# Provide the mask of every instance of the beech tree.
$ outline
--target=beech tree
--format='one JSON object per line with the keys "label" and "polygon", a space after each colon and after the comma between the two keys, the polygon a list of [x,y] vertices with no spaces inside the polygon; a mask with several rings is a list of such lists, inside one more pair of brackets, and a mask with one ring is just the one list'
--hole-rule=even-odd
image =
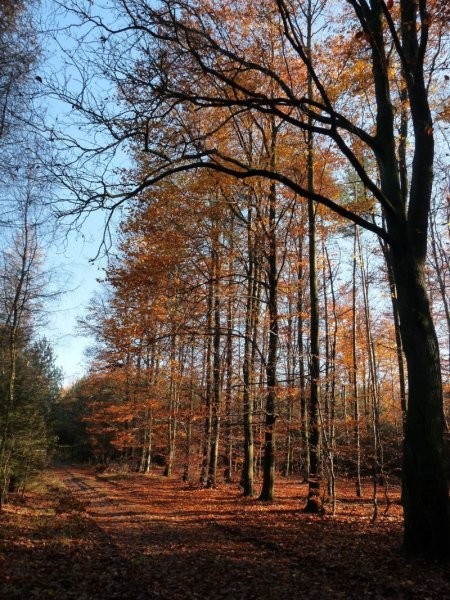
{"label": "beech tree", "polygon": [[[100,207],[111,209],[167,176],[186,170],[207,168],[240,178],[265,177],[332,211],[380,237],[387,245],[398,302],[401,337],[408,371],[408,389],[403,464],[404,543],[407,554],[443,557],[450,553],[448,494],[443,461],[443,399],[439,348],[425,281],[429,214],[433,182],[434,135],[429,82],[435,75],[436,55],[447,52],[449,5],[441,0],[401,0],[397,3],[380,0],[353,0],[328,2],[319,24],[320,36],[308,52],[302,0],[268,0],[260,3],[163,0],[155,4],[141,0],[117,0],[110,5],[114,19],[107,20],[104,12],[96,13],[91,3],[65,3],[86,22],[95,26],[100,44],[99,56],[104,60],[98,72],[104,78],[111,70],[123,110],[115,114],[85,89],[63,97],[112,141],[104,148],[110,155],[128,141],[148,153],[147,168],[119,189],[120,180],[102,178],[95,187],[90,174],[72,184],[76,194],[71,212]],[[370,216],[346,205],[345,199],[304,186],[295,162],[257,166],[221,145],[217,132],[226,127],[231,116],[246,112],[271,115],[285,123],[302,143],[305,133],[330,144],[363,185],[378,208]],[[367,111],[362,115],[354,112],[349,89],[343,94],[339,81],[351,81],[351,72],[365,61]],[[278,51],[284,69],[265,60],[274,29],[280,42]],[[96,165],[99,147],[83,148],[74,138],[72,150],[81,151],[84,169],[90,152]],[[412,128],[406,156],[399,132]],[[82,84],[88,87],[93,57],[89,54]],[[368,164],[361,159],[361,147],[372,159]],[[326,48],[333,48],[333,65],[328,60]],[[306,78],[312,80],[312,95],[307,92]]]}

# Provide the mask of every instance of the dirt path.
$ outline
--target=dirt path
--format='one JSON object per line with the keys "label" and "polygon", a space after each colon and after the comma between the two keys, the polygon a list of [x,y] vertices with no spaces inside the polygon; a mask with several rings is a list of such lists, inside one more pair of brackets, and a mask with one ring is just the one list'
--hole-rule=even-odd
{"label": "dirt path", "polygon": [[237,525],[236,520],[239,516],[238,497],[234,489],[229,495],[223,491],[190,490],[183,487],[178,480],[147,478],[144,486],[141,479],[96,477],[94,473],[83,470],[66,470],[59,473],[66,486],[87,509],[88,514],[108,537],[123,557],[137,573],[142,589],[142,597],[175,599],[200,598],[243,598],[287,598],[298,589],[296,581],[298,574],[288,572],[294,565],[284,545],[247,533]]}
{"label": "dirt path", "polygon": [[158,476],[98,476],[86,469],[59,470],[58,475],[78,501],[85,505],[90,518],[102,532],[121,562],[130,580],[129,598],[196,599],[274,599],[309,598],[313,599],[390,598],[450,598],[450,585],[445,567],[404,562],[399,552],[400,535],[400,507],[394,506],[374,527],[370,525],[370,502],[342,501],[337,519],[305,516],[300,509],[304,502],[299,496],[298,482],[284,483],[279,501],[269,505],[242,498],[236,487],[224,486],[218,490],[190,489],[177,478],[169,479]]}

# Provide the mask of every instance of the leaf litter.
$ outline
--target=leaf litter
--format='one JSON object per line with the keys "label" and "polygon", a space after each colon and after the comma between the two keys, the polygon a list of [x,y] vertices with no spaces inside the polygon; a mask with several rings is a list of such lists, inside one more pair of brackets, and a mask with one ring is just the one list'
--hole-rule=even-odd
{"label": "leaf litter", "polygon": [[263,598],[270,600],[298,599],[439,599],[450,598],[449,566],[417,560],[407,562],[401,554],[402,516],[398,487],[391,490],[391,504],[380,506],[379,517],[373,526],[370,484],[366,484],[363,500],[355,498],[353,482],[344,480],[338,482],[338,499],[336,515],[311,516],[302,512],[308,487],[296,478],[278,479],[276,501],[269,503],[243,498],[237,484],[224,484],[208,490],[183,483],[178,475],[167,478],[156,472],[149,475],[129,475],[99,474],[89,468],[66,468],[53,471],[59,485],[40,492],[31,492],[4,508],[0,515],[0,598],[79,599],[162,599],[166,600],[211,599],[249,600]]}

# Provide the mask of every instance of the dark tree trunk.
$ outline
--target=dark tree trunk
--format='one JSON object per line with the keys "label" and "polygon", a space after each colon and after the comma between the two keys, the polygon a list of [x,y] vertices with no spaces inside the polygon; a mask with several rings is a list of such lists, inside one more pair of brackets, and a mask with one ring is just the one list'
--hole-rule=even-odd
{"label": "dark tree trunk", "polygon": [[224,478],[227,483],[231,483],[232,479],[233,461],[233,445],[232,420],[232,389],[233,367],[233,308],[232,310],[233,297],[229,297],[227,307],[227,326],[225,368],[226,372],[225,401],[224,399],[226,420],[225,425],[225,452],[227,461],[224,474]]}
{"label": "dark tree trunk", "polygon": [[424,64],[426,47],[428,39],[429,15],[426,11],[426,2],[401,1],[401,46],[404,76],[414,137],[414,148],[408,197],[405,188],[407,178],[405,168],[396,156],[394,118],[389,86],[388,61],[385,48],[381,3],[372,1],[370,11],[363,10],[372,38],[372,65],[377,107],[377,119],[376,152],[383,196],[390,203],[384,206],[387,230],[391,237],[390,250],[394,281],[397,291],[401,336],[408,372],[408,394],[405,430],[403,486],[404,516],[404,545],[407,555],[436,557],[442,559],[450,556],[450,525],[448,492],[443,459],[443,397],[439,349],[426,288],[424,271],[427,253],[427,237],[433,178],[434,146],[433,129]]}
{"label": "dark tree trunk", "polygon": [[402,339],[408,370],[408,403],[405,428],[404,453],[403,496],[405,525],[404,534],[404,546],[408,555],[425,555],[440,558],[450,555],[450,532],[449,503],[443,456],[443,435],[444,425],[439,350],[425,285],[424,264],[414,257],[412,249],[393,247],[392,259],[398,294]]}
{"label": "dark tree trunk", "polygon": [[304,259],[303,253],[304,239],[304,212],[302,208],[301,225],[301,232],[298,239],[298,246],[297,259],[298,263],[297,274],[298,297],[297,298],[297,311],[298,315],[297,322],[297,336],[299,368],[299,392],[300,410],[302,453],[302,468],[304,479],[307,480],[310,467],[309,436],[307,396],[306,391],[305,357],[304,330],[304,312],[305,308],[304,295],[304,267],[303,263]]}
{"label": "dark tree trunk", "polygon": [[353,432],[356,451],[356,476],[355,489],[357,497],[361,497],[362,493],[361,478],[361,455],[360,432],[360,416],[358,390],[358,365],[356,344],[357,332],[356,309],[356,278],[357,256],[357,227],[355,224],[354,229],[353,261],[352,278],[352,370],[351,381],[352,385],[354,409],[353,408],[354,428]]}
{"label": "dark tree trunk", "polygon": [[[321,511],[320,498],[320,479],[319,475],[320,461],[319,451],[320,453],[319,392],[320,364],[319,329],[319,306],[317,280],[316,247],[316,222],[315,207],[312,200],[308,198],[309,270],[310,314],[310,354],[309,365],[310,387],[309,420],[309,446],[310,460],[308,478],[309,489],[307,503],[303,511],[310,513],[317,513]],[[312,130],[313,122],[312,115],[308,115],[309,130],[307,134],[307,184],[308,192],[314,193],[314,135]],[[312,1],[308,0],[307,9],[307,56],[311,61],[312,41]],[[308,98],[312,101],[314,96],[312,76],[309,71],[308,76]]]}
{"label": "dark tree trunk", "polygon": [[258,321],[259,305],[259,288],[258,281],[260,273],[259,257],[256,253],[256,243],[252,231],[253,224],[251,207],[249,208],[247,226],[248,266],[247,297],[246,301],[244,355],[242,368],[243,372],[243,417],[244,439],[244,461],[242,475],[243,494],[247,497],[254,497],[254,442],[253,421],[254,399],[252,388],[256,338],[256,326]]}
{"label": "dark tree trunk", "polygon": [[189,407],[186,422],[185,456],[182,480],[189,483],[191,476],[191,457],[192,435],[192,426],[194,411],[195,387],[195,362],[194,358],[195,354],[195,346],[193,338],[191,341],[190,366],[190,380],[189,403]]}
{"label": "dark tree trunk", "polygon": [[319,391],[320,363],[319,330],[319,309],[317,285],[316,260],[315,221],[315,213],[313,204],[310,199],[308,203],[309,223],[309,266],[310,296],[310,357],[309,364],[310,386],[309,421],[309,437],[310,467],[308,477],[309,486],[307,503],[304,512],[315,513],[321,512],[320,487],[320,454]]}
{"label": "dark tree trunk", "polygon": [[268,391],[266,400],[265,413],[264,455],[263,462],[263,484],[259,499],[267,502],[273,500],[274,496],[275,452],[276,393],[277,377],[278,328],[278,309],[277,305],[278,285],[277,258],[276,219],[276,184],[271,183],[269,203],[269,237],[268,244],[269,248],[268,265],[268,300],[269,322],[268,351],[266,367],[266,374]]}
{"label": "dark tree trunk", "polygon": [[200,483],[206,487],[209,470],[209,466],[211,447],[212,421],[212,367],[211,363],[212,347],[212,310],[213,296],[212,285],[210,285],[208,290],[207,307],[208,314],[207,315],[206,333],[207,337],[205,352],[205,403],[204,408],[205,412],[204,431],[204,435],[202,447],[202,462],[200,476]]}
{"label": "dark tree trunk", "polygon": [[221,350],[220,346],[221,338],[221,327],[219,277],[219,255],[216,247],[219,241],[215,240],[213,251],[213,292],[214,296],[213,305],[214,318],[213,345],[212,397],[211,410],[211,440],[209,466],[207,483],[207,487],[215,487],[216,483],[219,444],[220,422],[221,388]]}

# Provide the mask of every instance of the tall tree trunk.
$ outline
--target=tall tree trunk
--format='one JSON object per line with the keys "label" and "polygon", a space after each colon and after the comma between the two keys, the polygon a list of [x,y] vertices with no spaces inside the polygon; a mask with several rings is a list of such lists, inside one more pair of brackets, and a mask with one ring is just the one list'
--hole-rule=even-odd
{"label": "tall tree trunk", "polygon": [[265,501],[271,501],[274,497],[275,451],[276,394],[277,376],[278,330],[278,283],[277,260],[276,213],[276,204],[277,196],[275,183],[271,183],[269,197],[269,225],[268,232],[269,236],[268,243],[269,250],[268,259],[268,302],[269,324],[268,349],[266,367],[267,393],[265,411],[264,451],[263,464],[263,482],[259,499]]}
{"label": "tall tree trunk", "polygon": [[242,367],[243,377],[243,416],[244,438],[244,461],[242,475],[243,495],[251,498],[254,494],[254,436],[253,427],[254,393],[253,387],[254,377],[256,342],[256,334],[260,304],[260,287],[258,283],[260,275],[260,259],[257,253],[257,243],[254,238],[253,227],[253,211],[249,206],[247,224],[247,246],[248,256],[245,322],[244,354]]}
{"label": "tall tree trunk", "polygon": [[373,492],[373,509],[372,522],[376,521],[378,514],[378,485],[380,477],[383,473],[383,453],[380,434],[379,411],[379,390],[375,348],[373,340],[369,299],[369,286],[365,268],[361,245],[361,240],[357,228],[355,228],[360,268],[361,284],[363,299],[367,354],[369,369],[369,383],[368,388],[370,393],[372,426],[373,436],[373,459],[372,470]]}
{"label": "tall tree trunk", "polygon": [[[319,306],[317,282],[316,243],[316,217],[314,203],[309,197],[308,201],[309,267],[310,315],[310,354],[309,365],[310,387],[309,420],[309,438],[310,466],[308,476],[308,497],[304,512],[317,513],[322,510],[320,499],[320,438],[319,405],[320,356],[319,335]],[[308,115],[307,152],[307,187],[310,194],[314,193],[314,136],[312,131],[313,121],[312,117]],[[311,60],[312,38],[312,1],[308,0],[307,11],[307,56]],[[308,98],[313,101],[313,85],[311,72],[308,70]]]}
{"label": "tall tree trunk", "polygon": [[[326,396],[327,400],[326,407],[325,426],[327,437],[327,449],[329,472],[329,494],[332,498],[333,514],[335,514],[336,506],[335,475],[334,465],[335,427],[336,397],[336,356],[338,325],[338,319],[336,309],[336,299],[333,270],[329,254],[325,245],[323,247],[324,259],[324,304],[328,306],[327,289],[327,283],[325,275],[325,263],[328,268],[328,276],[331,298],[332,329],[327,336],[328,340],[327,361],[327,379]],[[327,328],[329,332],[330,326],[327,319]]]}
{"label": "tall tree trunk", "polygon": [[310,470],[309,430],[308,417],[308,406],[306,390],[305,355],[304,330],[304,313],[305,309],[304,302],[304,269],[303,262],[304,258],[303,253],[304,238],[303,223],[303,216],[301,225],[302,229],[298,238],[298,244],[297,259],[298,263],[297,274],[297,285],[298,289],[297,310],[298,314],[297,325],[297,338],[299,357],[299,390],[300,412],[301,429],[302,451],[302,462],[304,478],[306,480]]}
{"label": "tall tree trunk", "polygon": [[224,476],[225,481],[229,483],[232,481],[233,459],[233,442],[232,419],[232,390],[233,368],[233,298],[231,295],[228,300],[227,309],[227,324],[225,368],[226,368],[226,384],[224,393],[225,397],[224,401],[225,405],[225,450],[227,461]]}
{"label": "tall tree trunk", "polygon": [[179,392],[178,385],[176,381],[176,334],[172,334],[171,338],[170,357],[170,373],[169,396],[168,438],[168,454],[166,462],[166,466],[164,472],[164,476],[171,476],[175,457],[177,430],[178,425],[177,418],[179,399]]}
{"label": "tall tree trunk", "polygon": [[442,388],[438,342],[432,319],[425,283],[424,261],[414,256],[414,251],[404,246],[400,254],[395,245],[392,250],[394,272],[398,294],[402,339],[408,370],[408,404],[405,428],[403,490],[404,516],[405,520],[404,541],[406,553],[413,555],[423,554],[442,558],[450,554],[450,527],[449,504],[443,454],[443,440],[444,422],[442,398]]}
{"label": "tall tree trunk", "polygon": [[292,391],[294,384],[294,376],[295,368],[293,348],[293,329],[292,306],[291,299],[289,296],[288,301],[287,337],[286,344],[286,383],[288,392],[286,397],[287,407],[286,425],[287,429],[285,441],[285,463],[283,473],[286,478],[291,474],[293,467],[293,451],[292,426],[294,398]]}
{"label": "tall tree trunk", "polygon": [[[310,296],[310,355],[309,364],[310,386],[309,419],[309,435],[310,467],[308,477],[308,497],[304,512],[317,513],[322,510],[320,496],[320,437],[319,404],[320,357],[319,334],[319,307],[317,285],[316,256],[316,239],[315,214],[313,202],[308,199],[309,233],[309,274]],[[309,178],[313,179],[312,154],[309,169]]]}
{"label": "tall tree trunk", "polygon": [[358,375],[357,338],[356,291],[357,249],[357,225],[354,225],[354,232],[353,258],[352,281],[352,375],[351,377],[352,381],[353,403],[354,408],[353,412],[354,424],[354,428],[353,432],[356,451],[356,495],[358,498],[362,496],[361,475],[361,454],[360,431],[360,416],[359,405],[358,382]]}
{"label": "tall tree trunk", "polygon": [[206,339],[205,366],[206,371],[205,376],[205,410],[204,433],[202,453],[202,461],[200,477],[200,483],[206,487],[209,470],[209,464],[211,453],[212,408],[212,367],[211,363],[212,349],[212,328],[213,286],[211,281],[208,289],[207,308]]}
{"label": "tall tree trunk", "polygon": [[191,478],[191,456],[192,434],[192,424],[194,412],[195,388],[195,363],[194,359],[195,353],[195,348],[194,339],[192,339],[190,343],[191,344],[190,361],[190,370],[189,393],[189,401],[188,412],[186,420],[186,432],[185,453],[183,473],[183,481],[188,482]]}
{"label": "tall tree trunk", "polygon": [[433,178],[434,142],[432,118],[428,98],[428,84],[425,78],[424,60],[428,38],[429,17],[426,1],[416,2],[400,0],[401,14],[401,48],[405,81],[414,136],[414,147],[409,192],[409,205],[405,205],[406,195],[402,190],[396,153],[393,106],[389,87],[388,60],[385,47],[381,3],[373,2],[367,16],[367,22],[372,38],[372,60],[377,108],[377,141],[376,156],[379,169],[382,193],[389,203],[384,207],[387,228],[392,240],[390,247],[392,265],[398,300],[401,334],[408,372],[408,400],[405,430],[403,486],[404,514],[404,545],[407,553],[414,556],[425,555],[441,558],[450,556],[450,522],[448,492],[443,459],[443,396],[438,342],[425,283],[425,265],[427,253],[427,238]]}
{"label": "tall tree trunk", "polygon": [[213,243],[213,251],[212,255],[213,263],[213,311],[214,315],[213,320],[214,325],[213,336],[213,354],[212,377],[211,427],[211,440],[209,465],[207,483],[207,487],[215,487],[216,481],[219,446],[220,418],[221,392],[221,358],[220,347],[221,335],[220,300],[220,280],[218,244],[218,240],[215,239]]}

